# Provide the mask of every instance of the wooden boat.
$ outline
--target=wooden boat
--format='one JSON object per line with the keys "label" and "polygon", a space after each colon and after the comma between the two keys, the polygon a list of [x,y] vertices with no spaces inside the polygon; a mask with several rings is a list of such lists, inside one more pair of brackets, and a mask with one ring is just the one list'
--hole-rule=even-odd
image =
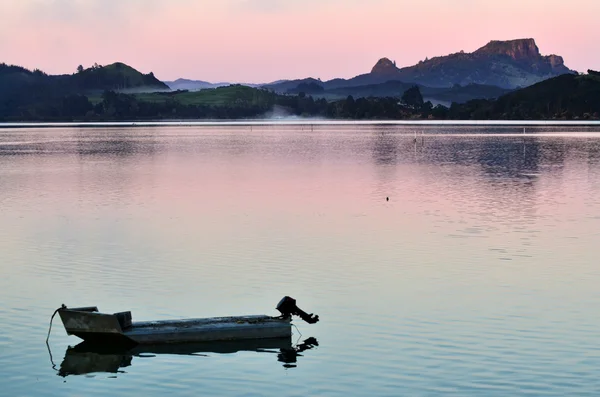
{"label": "wooden boat", "polygon": [[57,311],[68,335],[74,335],[90,343],[132,346],[139,345],[151,345],[171,343],[185,343],[219,341],[262,339],[269,338],[291,338],[291,321],[292,315],[297,315],[307,322],[313,324],[320,320],[318,316],[306,313],[298,308],[294,299],[286,296],[278,304],[276,308],[282,315],[275,317],[262,315],[156,321],[138,322],[132,322],[132,316],[130,311],[111,314],[100,313],[97,307],[90,307],[68,308],[64,305]]}

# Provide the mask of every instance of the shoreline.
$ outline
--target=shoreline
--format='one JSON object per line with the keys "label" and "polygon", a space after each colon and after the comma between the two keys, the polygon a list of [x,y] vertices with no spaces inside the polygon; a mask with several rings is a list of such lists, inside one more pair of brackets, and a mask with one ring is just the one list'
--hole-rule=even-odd
{"label": "shoreline", "polygon": [[474,126],[547,127],[553,126],[562,127],[574,126],[581,127],[600,127],[600,120],[498,120],[374,120],[274,120],[243,120],[203,121],[144,121],[112,122],[0,122],[0,129],[17,128],[57,128],[70,127],[85,128],[120,127],[158,127],[162,126],[203,127],[236,126],[307,126],[311,127],[318,126],[376,126],[380,125],[391,126],[424,126],[433,127],[438,126],[442,127],[455,126]]}

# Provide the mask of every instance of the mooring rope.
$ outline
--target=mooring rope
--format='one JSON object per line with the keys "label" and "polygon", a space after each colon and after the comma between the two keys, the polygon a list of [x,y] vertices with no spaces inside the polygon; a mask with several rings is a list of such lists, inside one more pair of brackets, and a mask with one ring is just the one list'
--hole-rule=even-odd
{"label": "mooring rope", "polygon": [[50,321],[49,328],[46,340],[46,344],[48,345],[49,343],[49,339],[51,331],[53,319],[58,312],[63,309],[65,309],[67,308],[63,303],[60,308],[56,309],[52,315]]}
{"label": "mooring rope", "polygon": [[57,372],[56,365],[54,362],[49,343],[49,339],[51,331],[53,319],[58,312],[63,309],[67,308],[63,303],[60,308],[56,309],[52,315],[50,321],[49,328],[46,340],[46,343],[50,357],[51,365],[52,363],[52,368]]}
{"label": "mooring rope", "polygon": [[302,337],[302,335],[300,331],[296,325],[292,323],[292,325],[298,332],[300,337]]}

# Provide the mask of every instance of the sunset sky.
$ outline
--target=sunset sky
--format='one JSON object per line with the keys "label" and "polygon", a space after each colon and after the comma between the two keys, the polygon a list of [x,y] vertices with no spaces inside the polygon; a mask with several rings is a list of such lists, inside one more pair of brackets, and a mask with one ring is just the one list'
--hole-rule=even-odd
{"label": "sunset sky", "polygon": [[463,51],[470,52],[494,39],[499,40],[534,37],[543,55],[554,53],[564,56],[567,67],[581,71],[600,68],[600,29],[597,23],[600,7],[600,0],[506,0],[500,1],[474,0],[125,0],[1,0],[0,5],[0,62],[41,69],[50,74],[73,73],[78,65],[107,64],[117,61],[125,62],[145,73],[153,71],[160,80],[170,80],[182,77],[201,80],[258,83],[280,79],[312,77],[318,78],[351,77],[368,71],[380,57],[395,59],[399,66],[413,65],[423,58]]}

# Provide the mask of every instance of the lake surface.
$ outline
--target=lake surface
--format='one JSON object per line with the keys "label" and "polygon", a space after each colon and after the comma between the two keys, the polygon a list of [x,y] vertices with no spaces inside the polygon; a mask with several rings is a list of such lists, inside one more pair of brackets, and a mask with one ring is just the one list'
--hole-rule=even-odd
{"label": "lake surface", "polygon": [[[0,391],[5,396],[228,395],[260,396],[535,395],[599,395],[600,386],[600,129],[583,127],[522,128],[507,127],[355,125],[275,126],[158,126],[131,128],[24,128],[0,130]],[[274,307],[283,295],[295,296],[300,307],[322,317],[316,326],[297,321],[291,346],[227,346],[224,354],[209,350],[193,355],[172,351],[106,356],[80,355],[67,348],[80,342],[76,337],[68,337],[57,317],[50,338],[53,366],[45,340],[51,313],[63,303],[69,306],[97,305],[104,312],[132,310],[134,321],[247,314],[277,314]]]}

